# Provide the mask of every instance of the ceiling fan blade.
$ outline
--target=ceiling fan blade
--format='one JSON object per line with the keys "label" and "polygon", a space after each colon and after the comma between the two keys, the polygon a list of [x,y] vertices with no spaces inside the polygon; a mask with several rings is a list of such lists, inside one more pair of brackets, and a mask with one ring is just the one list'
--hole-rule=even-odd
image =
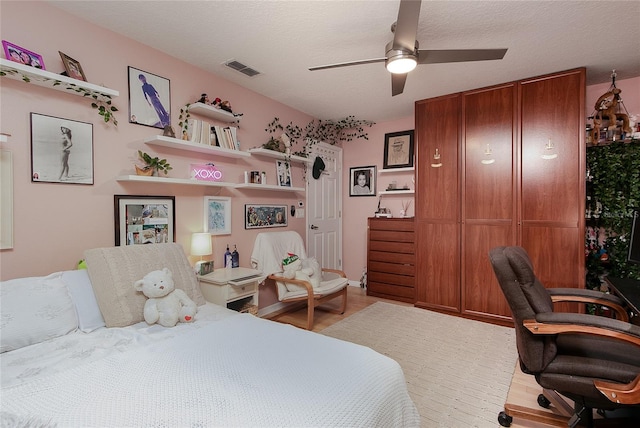
{"label": "ceiling fan blade", "polygon": [[418,50],[418,64],[450,63],[453,62],[480,61],[491,60],[499,60],[503,58],[507,51],[507,49],[462,49],[458,50]]}
{"label": "ceiling fan blade", "polygon": [[397,95],[402,94],[405,84],[407,76],[407,73],[403,74],[391,74],[392,82],[392,96],[396,96]]}
{"label": "ceiling fan blade", "polygon": [[417,29],[421,4],[421,0],[401,0],[394,33],[394,38],[392,47],[394,50],[405,49],[413,52],[416,44]]}
{"label": "ceiling fan blade", "polygon": [[377,59],[372,59],[355,61],[339,63],[332,64],[320,66],[310,67],[309,70],[314,71],[335,68],[350,66],[382,62],[386,60],[385,58],[375,58]]}

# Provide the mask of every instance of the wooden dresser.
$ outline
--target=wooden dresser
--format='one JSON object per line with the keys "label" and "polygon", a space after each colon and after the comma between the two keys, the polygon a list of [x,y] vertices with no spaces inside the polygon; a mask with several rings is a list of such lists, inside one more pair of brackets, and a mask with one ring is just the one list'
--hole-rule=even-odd
{"label": "wooden dresser", "polygon": [[367,295],[385,298],[412,303],[416,302],[415,285],[415,249],[414,218],[368,218],[367,279]]}

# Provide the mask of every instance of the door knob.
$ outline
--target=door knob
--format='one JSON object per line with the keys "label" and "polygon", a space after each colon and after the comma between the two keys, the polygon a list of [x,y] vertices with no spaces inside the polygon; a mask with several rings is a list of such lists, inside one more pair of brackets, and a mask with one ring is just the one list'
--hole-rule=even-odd
{"label": "door knob", "polygon": [[310,225],[310,229],[315,230],[319,229],[319,227],[314,225]]}

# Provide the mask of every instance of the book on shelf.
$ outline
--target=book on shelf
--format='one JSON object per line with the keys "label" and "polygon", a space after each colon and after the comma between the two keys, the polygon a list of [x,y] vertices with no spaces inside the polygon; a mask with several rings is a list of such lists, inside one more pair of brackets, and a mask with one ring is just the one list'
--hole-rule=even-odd
{"label": "book on shelf", "polygon": [[207,145],[212,145],[211,130],[211,124],[206,121],[195,119],[189,119],[188,125],[188,131],[189,141],[196,143]]}
{"label": "book on shelf", "polygon": [[232,150],[239,150],[239,145],[237,139],[237,127],[223,127],[215,125],[214,127],[215,131],[216,138],[220,147]]}

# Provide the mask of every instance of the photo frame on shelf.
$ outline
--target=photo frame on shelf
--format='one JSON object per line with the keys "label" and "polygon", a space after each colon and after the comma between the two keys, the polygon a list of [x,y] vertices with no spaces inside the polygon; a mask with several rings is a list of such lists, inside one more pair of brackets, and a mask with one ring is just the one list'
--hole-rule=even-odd
{"label": "photo frame on shelf", "polygon": [[285,187],[292,187],[291,170],[291,166],[289,162],[281,160],[276,160],[276,170],[277,182],[278,186]]}
{"label": "photo frame on shelf", "polygon": [[204,231],[209,233],[212,235],[226,235],[231,234],[231,197],[208,196],[204,196]]}
{"label": "photo frame on shelf", "polygon": [[169,243],[175,242],[175,196],[148,196],[114,195],[115,241],[115,246],[128,245]]}
{"label": "photo frame on shelf", "polygon": [[82,68],[79,62],[60,51],[59,53],[66,71],[68,77],[79,80],[85,81],[87,80]]}
{"label": "photo frame on shelf", "polygon": [[361,167],[354,167],[350,168],[350,191],[349,196],[376,196],[376,166],[363,166]]}
{"label": "photo frame on shelf", "polygon": [[163,129],[170,124],[170,83],[169,79],[129,66],[128,71],[129,101],[129,122],[152,127]]}
{"label": "photo frame on shelf", "polygon": [[414,130],[403,131],[385,134],[384,152],[383,169],[404,168],[409,168],[414,167]]}
{"label": "photo frame on shelf", "polygon": [[30,51],[26,49],[5,40],[2,40],[3,50],[4,48],[5,58],[11,61],[45,70],[45,67],[43,59],[41,55]]}
{"label": "photo frame on shelf", "polygon": [[284,227],[288,226],[287,205],[276,205],[254,204],[245,204],[245,229],[269,228],[278,227]]}
{"label": "photo frame on shelf", "polygon": [[30,116],[31,128],[31,182],[39,182],[94,185],[93,124],[45,115],[31,112]]}

